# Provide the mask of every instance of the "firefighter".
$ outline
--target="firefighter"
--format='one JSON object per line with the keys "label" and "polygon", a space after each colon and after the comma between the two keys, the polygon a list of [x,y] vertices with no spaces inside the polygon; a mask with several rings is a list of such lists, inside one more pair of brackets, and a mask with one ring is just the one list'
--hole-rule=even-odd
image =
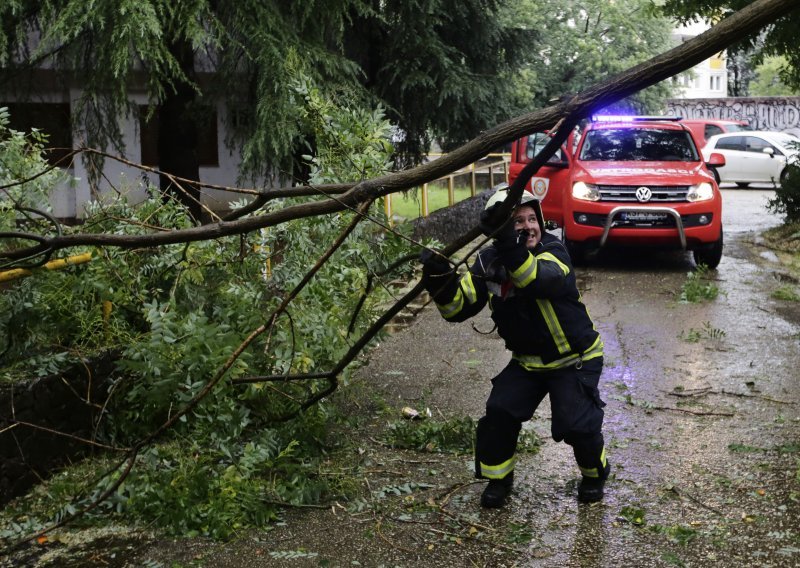
{"label": "firefighter", "polygon": [[575,459],[582,475],[578,490],[579,502],[594,502],[602,499],[604,483],[610,471],[601,430],[604,414],[598,386],[603,364],[603,343],[580,297],[572,264],[564,245],[558,238],[545,232],[540,202],[525,190],[510,219],[497,219],[497,210],[508,196],[507,188],[500,188],[490,198],[480,216],[480,229],[494,241],[481,251],[467,272],[459,279],[445,258],[426,251],[422,255],[424,283],[443,317],[450,322],[461,322],[477,314],[488,302],[497,331],[511,354],[511,361],[492,381],[492,389],[486,404],[485,414],[477,423],[475,458],[476,477],[489,480],[480,500],[483,507],[498,508],[504,505],[513,485],[517,439],[522,423],[530,419],[545,396],[549,394],[552,413],[551,434],[555,441],[564,441],[572,447]]}

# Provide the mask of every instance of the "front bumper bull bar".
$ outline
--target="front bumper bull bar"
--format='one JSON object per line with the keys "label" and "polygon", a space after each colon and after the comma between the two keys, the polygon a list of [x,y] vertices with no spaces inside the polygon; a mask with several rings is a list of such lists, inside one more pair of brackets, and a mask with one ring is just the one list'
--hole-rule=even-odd
{"label": "front bumper bull bar", "polygon": [[600,249],[604,246],[609,235],[610,230],[616,226],[616,217],[621,213],[665,213],[673,217],[680,241],[682,250],[686,250],[687,246],[685,232],[680,214],[674,209],[667,207],[642,207],[620,206],[613,208],[607,217],[600,241]]}

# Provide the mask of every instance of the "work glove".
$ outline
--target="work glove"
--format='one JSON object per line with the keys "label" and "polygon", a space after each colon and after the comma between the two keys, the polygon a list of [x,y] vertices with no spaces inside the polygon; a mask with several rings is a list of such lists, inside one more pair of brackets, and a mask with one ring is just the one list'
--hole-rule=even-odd
{"label": "work glove", "polygon": [[494,244],[498,249],[503,250],[513,248],[521,244],[524,245],[527,241],[528,235],[528,231],[518,231],[514,229],[514,223],[510,215],[504,218],[498,217],[498,211],[503,203],[497,203],[489,208],[482,211],[480,215],[479,223],[479,227],[484,235],[494,238]]}
{"label": "work glove", "polygon": [[434,299],[438,303],[446,303],[451,300],[455,293],[456,281],[454,271],[449,262],[429,249],[423,249],[420,255],[420,262],[422,263],[423,283],[427,291]]}

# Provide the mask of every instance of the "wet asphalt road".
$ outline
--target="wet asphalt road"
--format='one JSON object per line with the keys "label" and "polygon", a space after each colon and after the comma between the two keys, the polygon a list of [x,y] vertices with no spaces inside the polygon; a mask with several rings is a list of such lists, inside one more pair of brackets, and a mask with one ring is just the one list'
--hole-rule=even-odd
{"label": "wet asphalt road", "polygon": [[[781,222],[765,209],[771,190],[724,190],[725,255],[714,277],[720,293],[716,300],[697,304],[680,303],[677,296],[694,265],[690,253],[605,253],[578,270],[581,291],[606,344],[606,364],[600,391],[606,403],[605,440],[614,471],[603,503],[579,506],[575,499],[576,472],[569,447],[549,440],[549,407],[544,403],[528,426],[546,441],[539,455],[521,457],[517,467],[517,481],[510,505],[501,512],[478,510],[479,486],[470,493],[465,511],[477,511],[480,524],[508,529],[524,525],[533,535],[524,554],[470,558],[454,556],[436,560],[444,565],[596,567],[634,566],[739,567],[800,566],[800,387],[800,322],[783,319],[780,303],[769,294],[783,283],[769,252],[758,246],[758,233]],[[447,325],[430,309],[411,327],[377,349],[364,373],[397,399],[396,404],[424,404],[451,412],[461,409],[478,418],[489,387],[488,381],[508,360],[495,338],[478,334],[467,324]],[[487,319],[475,322],[478,329],[491,329]],[[414,565],[427,565],[423,554]]]}
{"label": "wet asphalt road", "polygon": [[[693,265],[689,254],[646,254],[621,258],[606,254],[579,271],[584,297],[606,343],[606,367],[601,390],[607,405],[605,429],[609,458],[616,467],[606,500],[599,506],[579,507],[563,501],[545,502],[551,520],[562,514],[558,523],[570,530],[543,530],[539,544],[553,554],[522,563],[534,566],[800,566],[800,482],[797,455],[800,427],[800,390],[797,385],[800,356],[800,322],[784,320],[769,293],[781,284],[769,254],[752,245],[759,232],[779,222],[765,207],[770,190],[724,190],[724,221],[726,249],[715,279],[721,293],[715,301],[694,305],[676,302],[676,295]],[[551,442],[538,457],[561,466],[547,469],[555,485],[564,484],[570,461],[566,451]],[[543,481],[534,480],[537,493]]]}

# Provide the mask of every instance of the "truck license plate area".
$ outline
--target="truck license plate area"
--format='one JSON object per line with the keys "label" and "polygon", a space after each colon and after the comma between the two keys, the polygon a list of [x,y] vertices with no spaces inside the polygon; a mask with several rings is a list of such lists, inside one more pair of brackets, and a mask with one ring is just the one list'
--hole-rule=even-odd
{"label": "truck license plate area", "polygon": [[674,222],[667,213],[633,212],[621,212],[617,218],[622,223],[620,224],[643,226],[673,226]]}

